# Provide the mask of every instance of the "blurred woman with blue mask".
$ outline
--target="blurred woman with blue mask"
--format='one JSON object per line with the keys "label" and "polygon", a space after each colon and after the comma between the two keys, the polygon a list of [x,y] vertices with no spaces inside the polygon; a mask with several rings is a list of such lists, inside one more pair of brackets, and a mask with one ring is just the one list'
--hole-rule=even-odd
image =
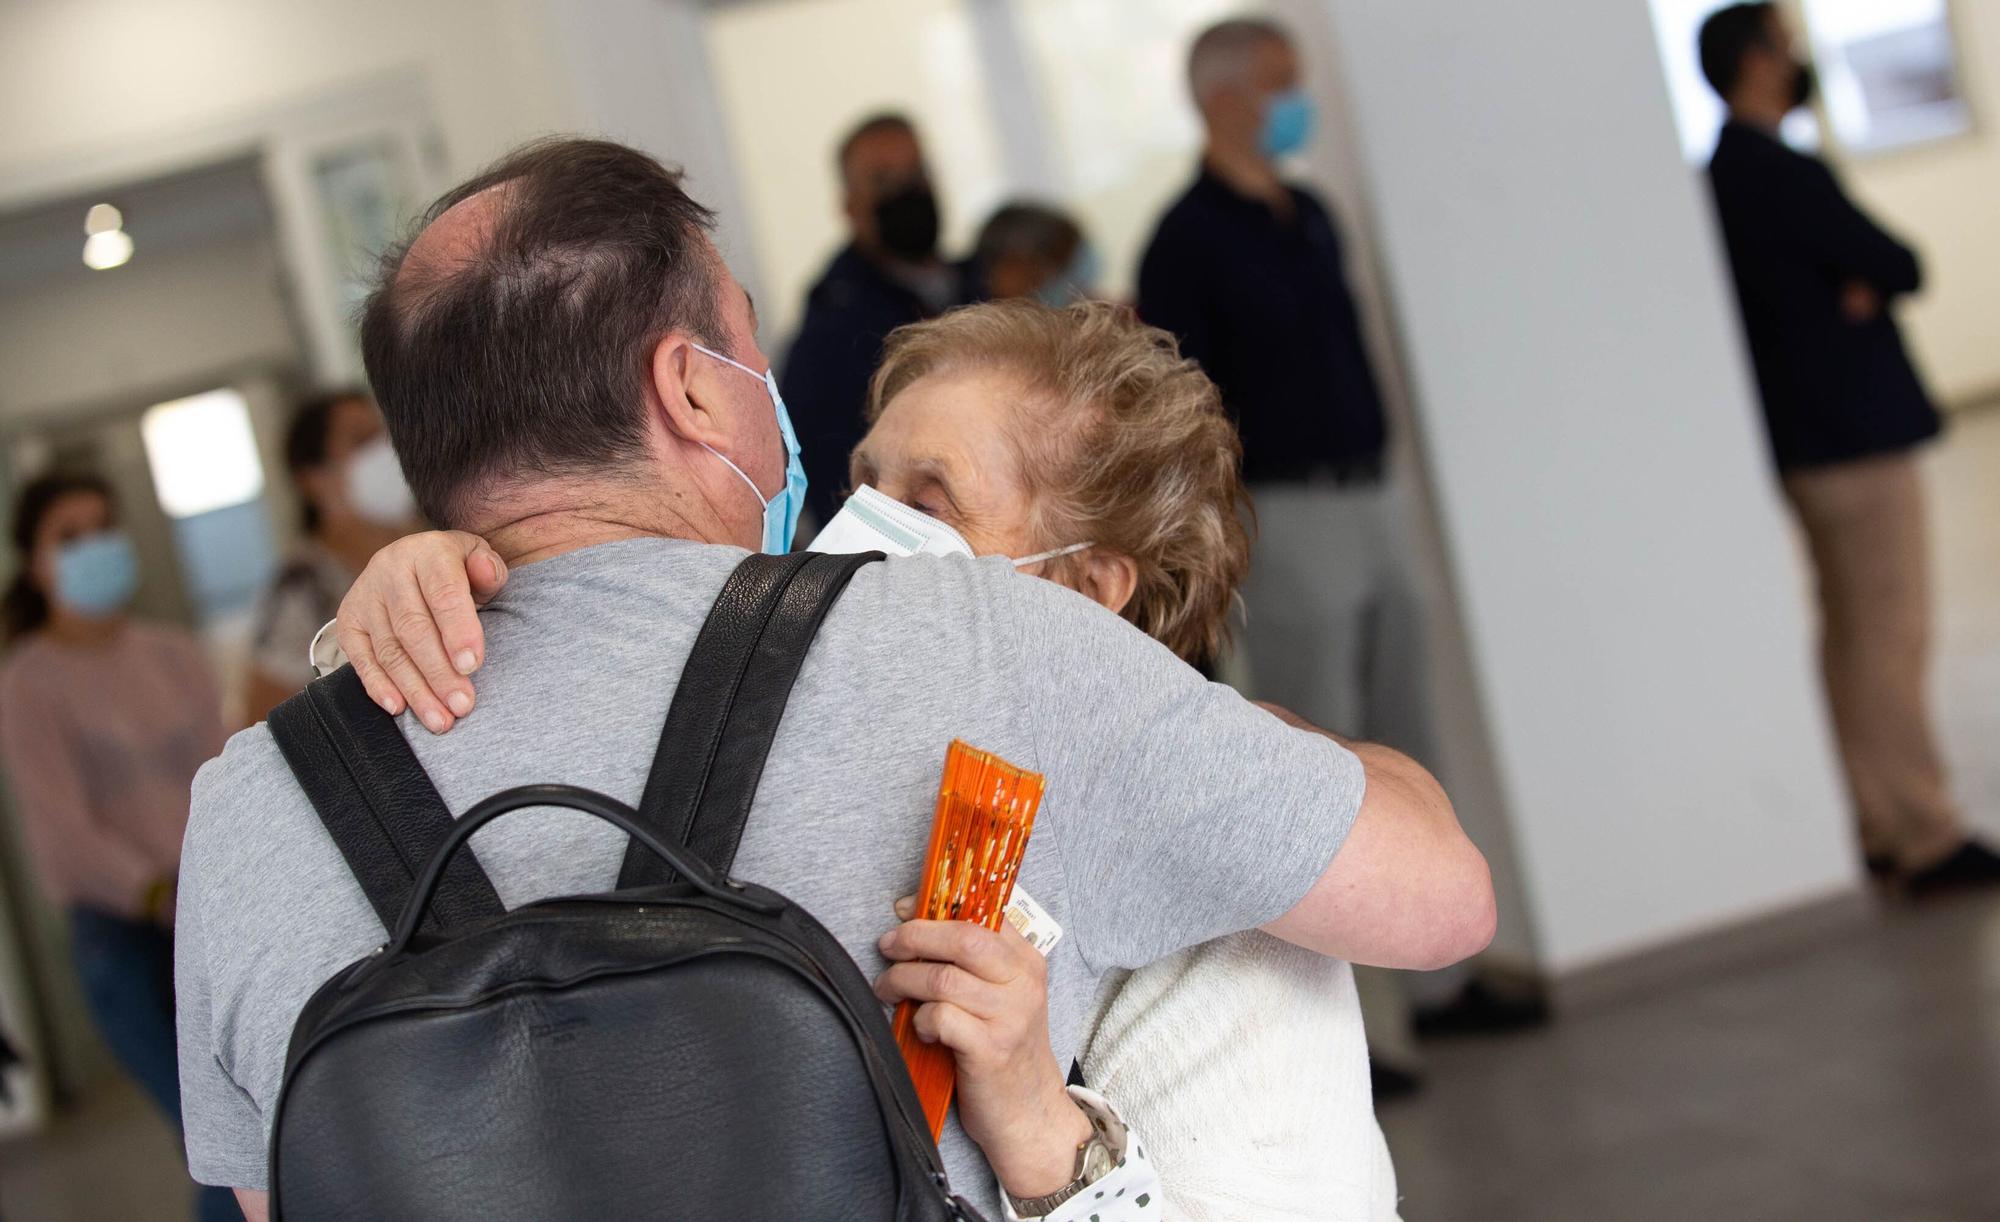
{"label": "blurred woman with blue mask", "polygon": [[[109,486],[93,474],[53,474],[32,481],[20,494],[12,523],[18,570],[3,599],[6,653],[0,665],[0,757],[37,878],[46,899],[68,911],[74,964],[99,1032],[118,1060],[177,1128],[180,1116],[172,989],[172,929],[176,881],[192,780],[200,765],[220,750],[224,739],[217,686],[199,644],[183,629],[128,615],[140,578],[135,547],[119,525]],[[241,1217],[229,1193],[201,1188],[197,1199],[203,1220]]]}

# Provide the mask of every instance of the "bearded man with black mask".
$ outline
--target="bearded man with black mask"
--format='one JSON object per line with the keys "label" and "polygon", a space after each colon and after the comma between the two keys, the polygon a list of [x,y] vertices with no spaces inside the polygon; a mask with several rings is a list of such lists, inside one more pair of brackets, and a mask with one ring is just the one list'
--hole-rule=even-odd
{"label": "bearded man with black mask", "polygon": [[863,414],[868,382],[888,332],[985,296],[970,265],[950,263],[939,257],[940,209],[915,125],[902,114],[882,113],[862,120],[841,143],[837,159],[850,238],[809,292],[803,323],[780,372],[780,389],[792,413],[808,477],[807,510],[819,524],[830,520],[847,482],[849,454],[865,432]]}
{"label": "bearded man with black mask", "polygon": [[1810,101],[1812,67],[1793,50],[1791,36],[1776,4],[1743,2],[1708,16],[1698,37],[1702,70],[1730,111],[1711,162],[1710,175],[1777,470],[1810,549],[1819,592],[1824,680],[1865,855],[1872,870],[1896,878],[1910,895],[2000,885],[2000,855],[1971,835],[1948,785],[1931,722],[1926,689],[1930,623],[1927,526],[1916,448],[1940,432],[1940,419],[1904,347],[1891,305],[1921,286],[1917,255],[1853,204],[1823,161],[1790,148],[1778,136],[1784,118]]}

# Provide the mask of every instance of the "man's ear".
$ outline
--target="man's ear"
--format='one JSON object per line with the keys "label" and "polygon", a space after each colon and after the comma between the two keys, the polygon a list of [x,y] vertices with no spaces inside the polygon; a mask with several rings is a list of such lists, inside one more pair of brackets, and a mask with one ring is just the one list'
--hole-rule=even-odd
{"label": "man's ear", "polygon": [[650,385],[660,423],[670,434],[687,441],[711,445],[725,444],[728,439],[720,417],[710,408],[721,401],[713,394],[713,371],[685,335],[672,331],[657,343],[649,363]]}
{"label": "man's ear", "polygon": [[1130,556],[1107,548],[1090,548],[1075,558],[1080,562],[1079,591],[1114,613],[1121,614],[1135,593],[1137,581],[1137,564]]}

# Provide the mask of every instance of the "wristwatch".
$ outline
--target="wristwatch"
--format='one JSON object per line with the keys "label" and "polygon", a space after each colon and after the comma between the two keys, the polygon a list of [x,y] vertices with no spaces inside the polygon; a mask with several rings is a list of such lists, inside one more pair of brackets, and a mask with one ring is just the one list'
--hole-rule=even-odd
{"label": "wristwatch", "polygon": [[1075,1176],[1068,1184],[1055,1192],[1041,1197],[1024,1199],[1007,1194],[1009,1203],[1015,1213],[1023,1218],[1037,1218],[1051,1213],[1117,1168],[1124,1160],[1125,1128],[1094,1093],[1072,1087],[1069,1094],[1091,1122],[1092,1134],[1077,1149]]}

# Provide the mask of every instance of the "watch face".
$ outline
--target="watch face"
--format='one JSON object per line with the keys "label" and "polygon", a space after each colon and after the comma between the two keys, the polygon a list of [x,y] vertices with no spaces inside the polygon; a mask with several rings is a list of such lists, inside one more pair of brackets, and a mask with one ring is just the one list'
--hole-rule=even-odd
{"label": "watch face", "polygon": [[1080,1179],[1087,1184],[1102,1178],[1115,1168],[1116,1164],[1112,1152],[1106,1143],[1100,1138],[1089,1143],[1083,1158]]}

